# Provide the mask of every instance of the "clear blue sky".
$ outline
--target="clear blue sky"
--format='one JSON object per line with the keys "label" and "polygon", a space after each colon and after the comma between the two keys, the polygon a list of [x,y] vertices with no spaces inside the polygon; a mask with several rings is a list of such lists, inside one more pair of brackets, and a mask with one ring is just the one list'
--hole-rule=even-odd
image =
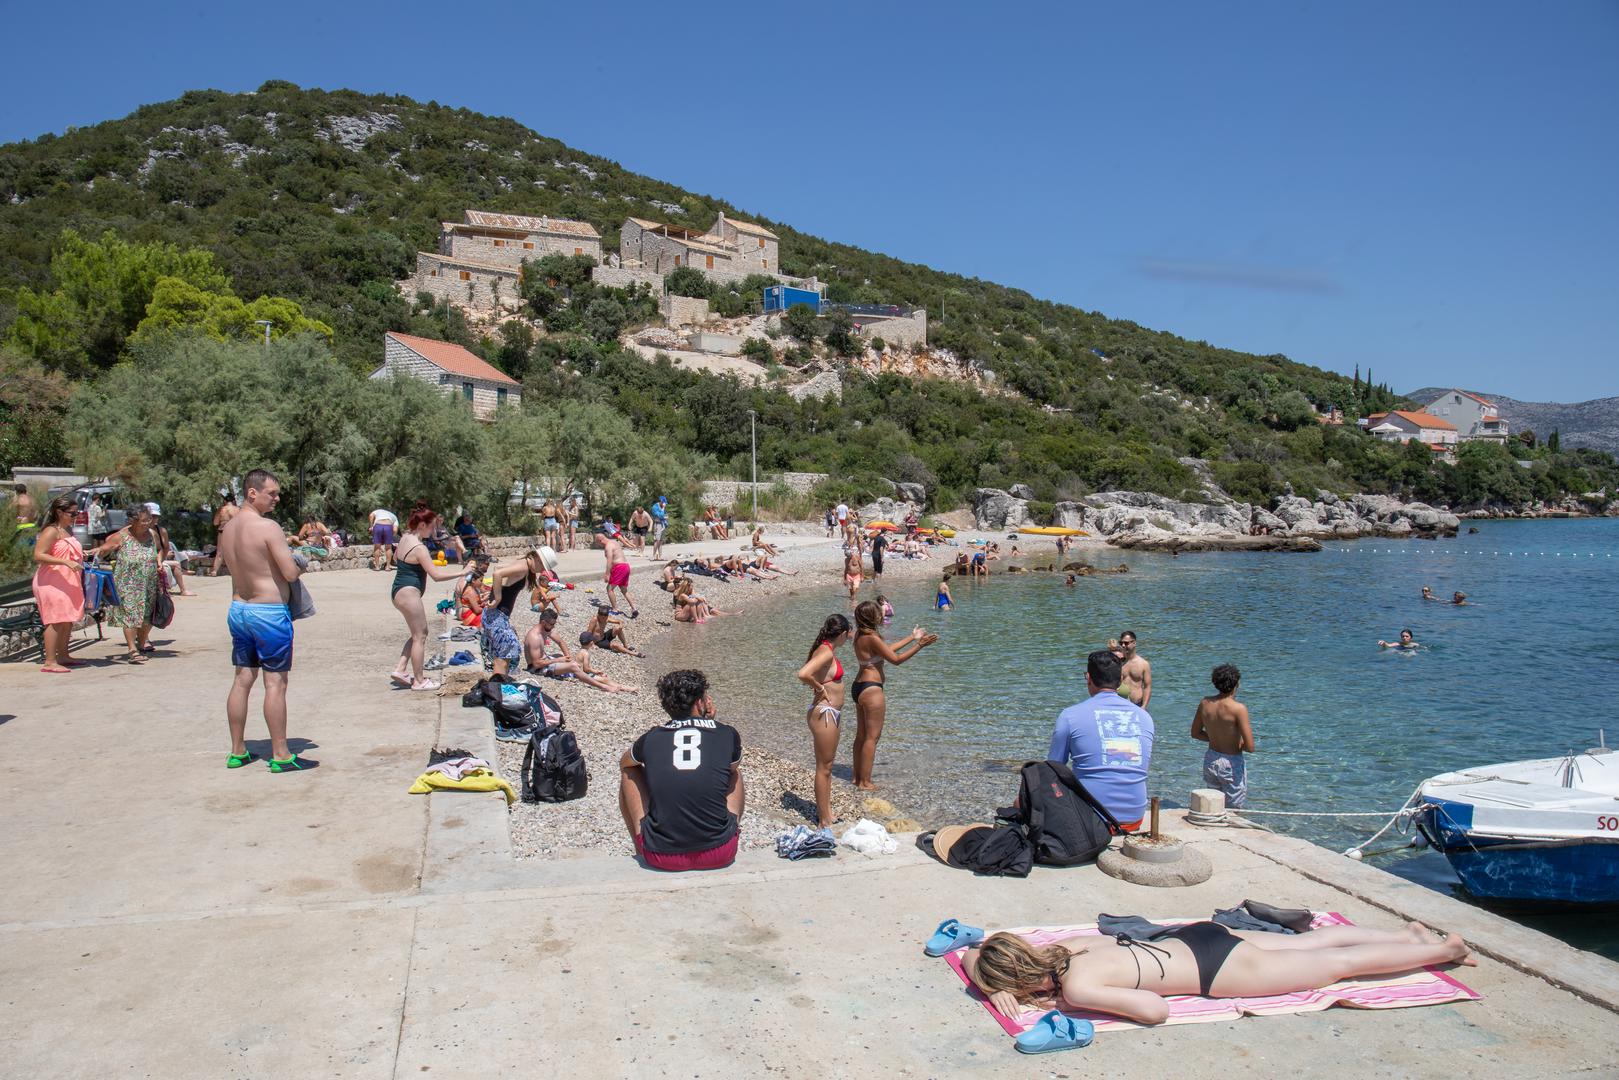
{"label": "clear blue sky", "polygon": [[194,88],[249,90],[274,77],[309,86],[396,93],[511,117],[587,152],[822,235],[1211,342],[1349,371],[1358,363],[1401,390],[1442,383],[1540,401],[1619,395],[1619,2],[1514,3],[805,3],[362,3],[25,5],[7,0],[2,12],[12,45],[0,75],[0,142],[102,121]]}

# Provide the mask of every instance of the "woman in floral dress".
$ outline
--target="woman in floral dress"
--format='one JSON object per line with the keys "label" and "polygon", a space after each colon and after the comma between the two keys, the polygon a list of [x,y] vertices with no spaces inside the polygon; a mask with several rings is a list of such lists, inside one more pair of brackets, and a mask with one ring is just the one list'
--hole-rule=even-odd
{"label": "woman in floral dress", "polygon": [[148,642],[157,595],[159,567],[158,541],[153,516],[144,505],[137,504],[128,510],[126,527],[112,534],[92,554],[99,555],[112,554],[116,556],[113,578],[120,604],[109,609],[108,623],[122,628],[129,651],[127,661],[133,664],[146,663],[146,654],[155,650]]}

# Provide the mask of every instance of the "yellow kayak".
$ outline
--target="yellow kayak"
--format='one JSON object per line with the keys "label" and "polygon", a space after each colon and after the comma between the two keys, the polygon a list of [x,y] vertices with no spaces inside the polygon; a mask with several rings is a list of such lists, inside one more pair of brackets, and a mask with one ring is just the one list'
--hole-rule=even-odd
{"label": "yellow kayak", "polygon": [[1022,527],[1017,530],[1022,534],[1048,536],[1088,536],[1089,534],[1083,530],[1070,528],[1051,526],[1043,527]]}

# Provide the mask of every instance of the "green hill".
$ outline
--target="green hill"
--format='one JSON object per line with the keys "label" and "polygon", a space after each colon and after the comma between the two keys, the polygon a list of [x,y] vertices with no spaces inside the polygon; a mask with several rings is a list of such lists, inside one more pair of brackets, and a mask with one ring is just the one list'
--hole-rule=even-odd
{"label": "green hill", "polygon": [[[1348,429],[1321,428],[1310,404],[1339,406],[1350,418],[1397,401],[1389,392],[1285,358],[1238,353],[802,233],[763,214],[627,171],[506,119],[399,97],[313,90],[273,81],[251,94],[196,91],[109,122],[0,149],[0,335],[16,315],[18,289],[52,289],[51,260],[63,231],[206,250],[239,298],[286,297],[333,331],[331,349],[355,373],[380,362],[384,330],[425,332],[462,340],[553,399],[577,397],[601,401],[691,452],[713,454],[724,468],[738,468],[745,446],[730,423],[705,422],[705,411],[732,418],[753,407],[763,416],[761,467],[823,469],[869,486],[876,475],[923,480],[948,503],[974,486],[1027,482],[1044,501],[1117,486],[1176,493],[1197,486],[1177,457],[1214,458],[1217,477],[1238,496],[1265,499],[1289,483],[1342,490],[1402,488],[1445,497],[1449,480]],[[476,338],[452,311],[423,311],[392,285],[414,268],[414,251],[434,249],[440,221],[458,220],[467,207],[574,218],[595,224],[610,252],[628,214],[706,229],[720,213],[764,222],[781,236],[781,270],[828,281],[830,299],[920,305],[930,312],[930,342],[992,371],[1011,395],[983,396],[958,385],[928,385],[887,376],[848,382],[842,407],[793,401],[771,386],[750,390],[647,364],[625,385],[626,358],[610,340],[582,344],[577,317],[562,336]],[[96,338],[83,349],[88,377],[120,360],[123,337]]]}

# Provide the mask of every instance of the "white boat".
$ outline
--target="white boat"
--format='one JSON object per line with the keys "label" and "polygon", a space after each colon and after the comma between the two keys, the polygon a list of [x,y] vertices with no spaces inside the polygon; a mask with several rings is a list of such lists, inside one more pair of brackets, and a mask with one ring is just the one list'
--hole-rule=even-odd
{"label": "white boat", "polygon": [[1424,837],[1446,856],[1469,893],[1483,899],[1589,906],[1619,904],[1619,757],[1604,746],[1555,758],[1505,763],[1438,775],[1423,782],[1414,798],[1419,804],[1416,821]]}

